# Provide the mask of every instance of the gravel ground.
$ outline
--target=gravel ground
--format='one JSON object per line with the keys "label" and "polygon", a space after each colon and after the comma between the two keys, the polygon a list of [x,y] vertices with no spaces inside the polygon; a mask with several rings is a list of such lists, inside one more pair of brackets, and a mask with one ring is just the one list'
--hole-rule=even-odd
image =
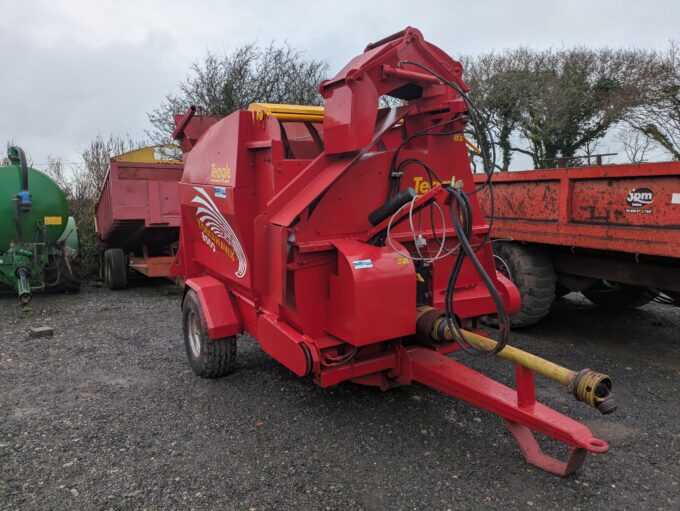
{"label": "gravel ground", "polygon": [[[308,379],[299,379],[263,354],[251,338],[240,339],[236,372],[219,380],[201,380],[190,371],[181,345],[180,297],[166,285],[150,285],[119,292],[90,288],[77,295],[35,296],[32,317],[20,320],[14,297],[0,297],[0,509],[511,509],[680,509],[680,309],[652,304],[619,316],[605,313],[572,296],[561,300],[550,317],[539,325],[516,333],[513,343],[575,369],[590,367],[611,374],[621,409],[608,418],[577,402],[551,381],[536,380],[540,399],[584,423],[612,445],[609,454],[588,457],[581,472],[562,479],[526,465],[500,418],[417,385],[385,392],[352,384],[324,390]],[[502,360],[471,360],[470,364],[507,383],[513,370]],[[55,337],[36,339],[26,336],[30,326],[52,325]]]}

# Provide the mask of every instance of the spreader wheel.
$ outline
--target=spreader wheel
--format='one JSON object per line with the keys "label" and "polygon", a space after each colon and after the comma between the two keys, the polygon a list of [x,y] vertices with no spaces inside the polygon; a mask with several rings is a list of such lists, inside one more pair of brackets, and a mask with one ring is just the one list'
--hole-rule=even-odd
{"label": "spreader wheel", "polygon": [[649,291],[645,288],[614,282],[604,280],[599,284],[589,290],[583,292],[587,299],[599,307],[609,310],[616,311],[639,307],[648,303],[654,299],[654,293]]}
{"label": "spreader wheel", "polygon": [[192,370],[198,375],[205,378],[216,378],[226,375],[232,370],[236,356],[236,336],[214,339],[209,338],[207,323],[198,296],[194,290],[190,289],[185,296],[182,307],[184,339],[187,356]]}
{"label": "spreader wheel", "polygon": [[510,279],[518,288],[521,298],[521,308],[511,319],[511,326],[516,327],[522,327],[532,325],[547,315],[555,298],[555,284],[556,278],[551,261],[540,248],[511,242],[499,242],[494,244],[494,258],[497,270]]}
{"label": "spreader wheel", "polygon": [[128,267],[126,255],[122,249],[118,248],[106,250],[104,254],[104,270],[105,282],[109,289],[114,290],[123,289],[127,287],[127,277]]}

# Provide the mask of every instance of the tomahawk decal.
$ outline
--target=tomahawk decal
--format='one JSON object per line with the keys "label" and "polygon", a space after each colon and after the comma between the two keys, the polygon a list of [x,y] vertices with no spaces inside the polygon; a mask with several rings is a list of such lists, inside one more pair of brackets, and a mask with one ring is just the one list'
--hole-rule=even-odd
{"label": "tomahawk decal", "polygon": [[238,260],[238,267],[235,273],[236,277],[241,278],[244,276],[247,268],[247,260],[242,247],[232,228],[217,207],[206,191],[202,188],[198,187],[193,188],[199,193],[193,198],[191,202],[199,205],[196,211],[196,216],[199,223],[199,227],[204,235],[207,235],[214,244],[207,244],[215,251],[215,244],[234,260]]}

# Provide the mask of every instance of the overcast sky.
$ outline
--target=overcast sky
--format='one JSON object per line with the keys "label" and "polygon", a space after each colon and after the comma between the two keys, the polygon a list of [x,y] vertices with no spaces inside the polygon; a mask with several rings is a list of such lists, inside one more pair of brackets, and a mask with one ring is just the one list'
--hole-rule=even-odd
{"label": "overcast sky", "polygon": [[328,60],[333,74],[368,43],[411,25],[420,29],[426,38],[454,56],[521,45],[541,48],[577,45],[624,47],[637,46],[665,48],[670,38],[680,38],[680,0],[624,0],[506,1],[502,0],[446,1],[295,1],[139,0],[0,0],[0,145],[11,139],[22,145],[35,163],[44,163],[49,155],[76,162],[78,153],[97,134],[127,134],[140,139],[148,125],[146,114],[186,76],[190,64],[208,51],[227,51],[246,42],[288,41],[314,58]]}

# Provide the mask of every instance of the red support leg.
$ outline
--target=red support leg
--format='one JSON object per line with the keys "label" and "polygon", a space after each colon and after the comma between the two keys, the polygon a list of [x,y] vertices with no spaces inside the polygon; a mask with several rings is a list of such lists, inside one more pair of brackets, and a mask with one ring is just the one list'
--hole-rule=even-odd
{"label": "red support leg", "polygon": [[535,403],[535,395],[534,372],[518,364],[516,364],[516,380],[517,402],[518,407],[523,408],[532,407]]}
{"label": "red support leg", "polygon": [[566,462],[558,460],[550,456],[543,453],[532,431],[528,427],[518,424],[506,419],[505,423],[515,439],[527,461],[528,462],[542,469],[560,476],[565,476],[570,474],[579,469],[585,460],[587,452],[584,448],[572,448],[570,456]]}

